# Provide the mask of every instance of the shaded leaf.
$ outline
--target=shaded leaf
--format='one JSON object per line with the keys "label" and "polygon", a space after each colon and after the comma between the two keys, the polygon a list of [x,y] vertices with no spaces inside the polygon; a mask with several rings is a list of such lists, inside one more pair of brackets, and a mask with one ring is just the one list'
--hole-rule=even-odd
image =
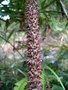
{"label": "shaded leaf", "polygon": [[53,85],[52,90],[63,90],[62,87],[61,87],[57,85]]}
{"label": "shaded leaf", "polygon": [[56,2],[56,7],[57,11],[60,11],[60,3],[58,2]]}

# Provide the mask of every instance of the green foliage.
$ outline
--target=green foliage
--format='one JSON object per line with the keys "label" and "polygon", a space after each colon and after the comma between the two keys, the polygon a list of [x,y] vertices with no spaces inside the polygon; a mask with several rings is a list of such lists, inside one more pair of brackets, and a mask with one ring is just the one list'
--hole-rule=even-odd
{"label": "green foliage", "polygon": [[12,90],[13,86],[14,88],[14,83],[16,82],[16,78],[14,76],[11,71],[11,69],[8,69],[10,68],[6,65],[1,65],[0,68],[0,90]]}
{"label": "green foliage", "polygon": [[45,73],[43,69],[42,73],[41,77],[42,75],[42,80],[43,90],[46,90],[45,79]]}
{"label": "green foliage", "polygon": [[58,60],[63,59],[68,59],[68,46],[66,45],[62,45],[60,48],[60,50],[58,54]]}
{"label": "green foliage", "polygon": [[[50,67],[49,69],[47,69],[45,68],[45,78],[46,78],[46,86],[50,85],[50,86],[53,86],[54,84],[61,87],[58,83],[57,81],[59,81],[59,79],[60,79],[63,85],[64,85],[65,90],[67,90],[68,89],[68,85],[67,84],[68,83],[68,79],[67,78],[68,78],[68,57],[67,57],[68,55],[67,45],[62,45],[57,47],[54,47],[52,46],[51,49],[49,48],[49,50],[53,49],[53,51],[55,51],[54,48],[56,48],[57,49],[58,48],[58,49],[55,54],[56,54],[56,57],[55,58],[53,58],[53,60],[52,60],[53,62],[51,62],[51,59],[47,59],[45,58],[44,62],[43,62],[43,68],[45,64],[45,66],[47,65],[48,66]],[[52,55],[52,52],[50,51],[51,52],[46,54],[46,52],[48,52],[48,49],[46,49],[44,50],[45,54],[44,54],[44,58],[46,56]],[[59,79],[55,76],[55,74],[59,76]],[[51,69],[54,71],[52,73],[48,72],[51,71]],[[58,80],[56,81],[56,79]],[[51,68],[51,69],[50,69]],[[50,69],[50,70],[49,69]],[[63,89],[62,90],[63,90]]]}
{"label": "green foliage", "polygon": [[9,33],[7,37],[7,40],[9,40],[13,35],[15,31],[16,33],[19,28],[18,24],[15,22],[14,22],[10,24],[7,29]]}
{"label": "green foliage", "polygon": [[[42,67],[44,67],[44,64],[46,68],[42,71],[42,78],[43,90],[46,90],[48,86],[49,87],[53,90],[66,90],[64,89],[68,90],[68,46],[64,45],[63,44],[60,48],[60,51],[56,52],[57,54],[58,52],[56,59],[57,60],[53,60],[54,62],[55,63],[51,63],[48,59],[46,60],[45,61],[43,65],[42,63]],[[18,34],[18,36],[16,38],[20,37],[19,36],[20,31],[21,31],[21,33],[26,30],[25,24],[23,30],[20,30],[20,23],[21,17],[24,19],[24,25],[26,22],[26,18],[25,20],[26,12],[25,14],[26,8],[26,0],[10,0],[9,4],[8,5],[0,5],[0,10],[1,11],[0,14],[0,18],[3,20],[3,17],[8,15],[11,18],[7,21],[9,21],[9,25],[6,20],[6,22],[5,22],[0,20],[0,36],[2,36],[6,42],[7,39],[8,41],[11,40],[15,32]],[[66,19],[63,20],[61,16],[59,15],[62,14],[60,8],[61,10],[61,7],[59,3],[55,0],[38,0],[38,4],[39,18],[39,26],[45,28],[45,25],[50,25],[51,30],[52,28],[52,33],[55,37],[56,36],[63,32],[63,34],[66,29],[66,26],[68,26],[68,23]],[[14,87],[14,90],[27,90],[27,87],[26,87],[28,79],[27,81],[27,63],[25,62],[21,63],[17,62],[12,65],[12,68],[3,66],[0,66],[1,67],[0,70],[0,90],[13,90]],[[45,56],[48,56],[50,54],[49,50],[45,50],[47,51],[44,51]],[[65,4],[66,10],[68,7],[67,2],[68,4],[67,0],[62,0]],[[0,3],[1,4],[1,2],[4,0],[0,0]],[[1,43],[3,42],[0,39]],[[62,78],[62,79],[59,78],[63,77]],[[60,18],[57,18],[58,17]]]}
{"label": "green foliage", "polygon": [[[15,0],[10,0],[9,3],[9,8],[8,5],[3,5],[3,3],[1,8],[0,6],[1,12],[2,14],[1,15],[3,15],[4,14],[5,15],[9,15],[11,17],[11,21],[19,21],[20,19],[20,15],[24,13],[26,8],[26,2],[25,4],[26,0],[22,0],[24,1],[20,0],[19,3],[17,0],[13,1]],[[2,11],[3,10],[5,11]]]}
{"label": "green foliage", "polygon": [[62,86],[63,90],[65,90],[65,88],[62,82],[58,76],[53,70],[54,69],[52,69],[48,66],[46,64],[46,68],[52,72],[53,73],[60,84]]}
{"label": "green foliage", "polygon": [[57,11],[60,11],[60,3],[58,2],[56,2],[56,5]]}
{"label": "green foliage", "polygon": [[[25,67],[27,69],[25,65],[24,67],[25,63],[17,63],[19,64],[15,64],[12,68],[12,71],[8,72],[7,74],[10,79],[6,79],[8,78],[6,77],[6,73],[3,73],[1,72],[7,71],[8,71],[8,70],[7,66],[6,68],[4,68],[4,71],[0,72],[3,74],[0,75],[1,79],[1,80],[5,80],[4,79],[8,81],[4,81],[7,86],[8,89],[6,90],[9,90],[9,85],[8,85],[10,82],[11,80],[11,84],[13,81],[14,90],[22,90],[20,89],[24,90],[25,87],[25,90],[27,90],[27,87],[26,87],[28,79],[27,81],[27,74],[25,70]],[[59,90],[65,90],[65,89],[62,82],[54,70],[47,65],[45,64],[43,65],[44,69],[42,72],[42,76],[41,74],[42,78],[43,90],[46,90],[47,88],[47,84],[50,85],[52,85],[52,88],[53,90],[57,90],[57,88],[63,88]],[[64,77],[63,81],[63,82],[67,84],[67,83],[68,82],[64,81],[65,79]],[[2,86],[0,87],[1,89],[3,85],[4,88],[5,86],[3,83]],[[58,81],[59,83],[61,85],[58,85]],[[54,82],[53,80],[57,81],[55,82],[57,83]],[[2,70],[3,70],[3,68],[1,66]],[[63,73],[60,74],[63,75]],[[15,83],[15,87],[14,85]],[[56,86],[54,85],[56,84]],[[8,74],[9,73],[11,74]],[[11,76],[12,75],[14,76]],[[66,79],[67,81],[67,78]],[[11,88],[11,85],[10,86]]]}
{"label": "green foliage", "polygon": [[52,90],[63,90],[62,87],[55,85],[53,85]]}
{"label": "green foliage", "polygon": [[[52,30],[54,30],[55,32],[61,32],[65,30],[67,21],[66,20],[63,20],[63,23],[62,20],[61,21],[59,21],[60,19],[59,18],[57,19],[53,17],[51,19],[49,23],[49,24]],[[62,22],[62,23],[61,23]]]}
{"label": "green foliage", "polygon": [[16,86],[15,85],[14,90],[25,90],[25,88],[27,84],[27,78],[25,78],[19,81],[15,84]]}
{"label": "green foliage", "polygon": [[6,23],[4,21],[0,21],[0,31],[3,30],[1,31],[5,31],[6,27],[5,29]]}
{"label": "green foliage", "polygon": [[[25,85],[27,81],[27,78],[26,77],[27,77],[27,73],[26,73],[27,71],[26,70],[28,68],[26,67],[26,63],[24,62],[23,63],[15,63],[15,64],[11,65],[11,67],[7,65],[3,64],[0,65],[0,88],[2,90],[6,89],[6,90],[13,90],[14,87],[14,85],[17,85],[15,87],[16,88],[18,84],[20,85],[19,83],[16,83],[17,82],[20,81],[23,78],[23,82],[25,83],[23,85],[24,85],[22,88],[24,88]],[[21,70],[21,69],[23,69]],[[21,82],[22,83],[22,81]],[[26,69],[25,69],[26,68]],[[25,79],[24,78],[25,78]],[[15,84],[16,83],[16,84]],[[24,90],[24,89],[23,90]]]}

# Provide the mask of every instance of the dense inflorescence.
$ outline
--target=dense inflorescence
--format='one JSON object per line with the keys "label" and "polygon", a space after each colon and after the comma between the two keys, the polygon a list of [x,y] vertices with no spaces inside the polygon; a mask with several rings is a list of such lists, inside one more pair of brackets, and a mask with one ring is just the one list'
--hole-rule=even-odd
{"label": "dense inflorescence", "polygon": [[39,38],[39,32],[38,27],[39,29],[38,22],[38,15],[37,4],[37,0],[26,0],[27,6],[26,14],[27,20],[27,44],[28,58],[28,86],[29,90],[42,90],[41,77],[41,73],[42,69],[41,64],[41,55],[40,51]]}

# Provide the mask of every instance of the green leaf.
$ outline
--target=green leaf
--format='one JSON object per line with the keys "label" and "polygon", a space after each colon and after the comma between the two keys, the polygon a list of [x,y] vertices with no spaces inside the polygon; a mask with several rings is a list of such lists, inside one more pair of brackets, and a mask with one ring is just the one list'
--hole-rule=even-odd
{"label": "green leaf", "polygon": [[24,72],[18,68],[17,70],[25,76],[27,76],[25,72]]}
{"label": "green leaf", "polygon": [[56,2],[56,8],[58,12],[60,9],[60,3],[58,2]]}
{"label": "green leaf", "polygon": [[68,21],[65,26],[66,28],[68,25]]}
{"label": "green leaf", "polygon": [[26,85],[27,85],[27,78],[25,78],[21,80],[15,84],[16,86],[15,85],[14,90],[24,90]]}
{"label": "green leaf", "polygon": [[4,0],[0,0],[0,4],[2,1]]}
{"label": "green leaf", "polygon": [[12,23],[12,25],[11,23],[7,29],[9,33],[8,38],[7,36],[7,40],[9,40],[13,34],[16,29],[16,32],[19,28],[19,24],[18,24],[15,22]]}
{"label": "green leaf", "polygon": [[11,23],[7,29],[8,30],[12,30],[16,28],[16,23],[14,21],[12,24]]}
{"label": "green leaf", "polygon": [[49,18],[47,14],[45,13],[43,13],[47,21],[49,22],[50,19]]}
{"label": "green leaf", "polygon": [[45,73],[43,69],[42,73],[41,77],[42,75],[42,80],[43,90],[46,90],[45,79]]}
{"label": "green leaf", "polygon": [[62,86],[63,90],[65,90],[65,88],[62,82],[58,76],[54,71],[54,70],[50,68],[50,67],[46,65],[46,68],[52,72],[53,74],[53,76],[54,74],[56,78],[60,84]]}
{"label": "green leaf", "polygon": [[45,5],[46,0],[43,0],[41,3],[41,7],[42,9],[46,6]]}
{"label": "green leaf", "polygon": [[62,87],[61,87],[57,85],[53,85],[52,90],[63,90]]}
{"label": "green leaf", "polygon": [[6,27],[6,23],[4,21],[0,21],[0,32],[1,30],[4,31]]}
{"label": "green leaf", "polygon": [[55,0],[53,0],[47,4],[44,8],[44,9],[47,8],[55,2]]}
{"label": "green leaf", "polygon": [[39,26],[42,26],[43,25],[43,21],[41,17],[39,17]]}
{"label": "green leaf", "polygon": [[7,38],[8,41],[13,34],[15,30],[13,29],[10,33]]}

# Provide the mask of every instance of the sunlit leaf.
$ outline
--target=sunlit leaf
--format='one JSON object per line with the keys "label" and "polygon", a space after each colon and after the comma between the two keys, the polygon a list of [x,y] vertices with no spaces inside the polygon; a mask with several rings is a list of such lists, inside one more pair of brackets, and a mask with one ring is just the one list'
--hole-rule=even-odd
{"label": "sunlit leaf", "polygon": [[43,90],[46,90],[45,79],[45,73],[43,69],[42,73],[41,77],[42,75],[42,80]]}
{"label": "sunlit leaf", "polygon": [[16,86],[15,85],[14,90],[24,90],[26,85],[27,85],[27,78],[25,78],[19,81],[15,84]]}

